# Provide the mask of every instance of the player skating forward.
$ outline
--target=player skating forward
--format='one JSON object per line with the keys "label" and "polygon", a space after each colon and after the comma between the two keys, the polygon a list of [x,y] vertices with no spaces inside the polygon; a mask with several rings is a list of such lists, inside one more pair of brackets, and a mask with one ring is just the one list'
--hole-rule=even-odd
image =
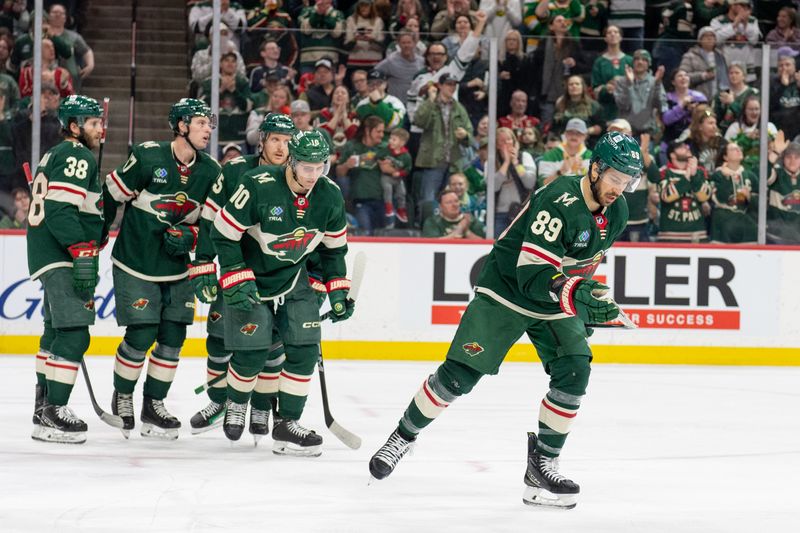
{"label": "player skating forward", "polygon": [[247,403],[264,366],[272,340],[272,327],[276,325],[288,356],[279,377],[279,412],[282,422],[273,429],[274,452],[284,454],[319,455],[323,438],[297,423],[303,411],[313,370],[317,360],[320,337],[319,310],[303,267],[309,253],[319,250],[323,277],[331,302],[334,321],[344,320],[353,314],[353,303],[346,298],[350,283],[345,277],[346,225],[343,197],[338,187],[325,176],[330,152],[324,136],[317,131],[295,133],[289,144],[289,165],[259,167],[244,174],[236,190],[215,220],[212,236],[222,270],[220,281],[225,302],[224,327],[225,348],[233,352],[227,375],[227,406],[224,424],[225,435],[236,441],[243,431]]}
{"label": "player skating forward", "polygon": [[396,430],[370,460],[369,468],[373,478],[382,479],[390,475],[422,430],[459,396],[469,393],[483,375],[496,374],[508,350],[523,334],[527,334],[550,377],[550,388],[540,406],[538,437],[533,433],[524,480],[527,487],[522,500],[527,504],[571,508],[576,505],[579,486],[558,472],[557,461],[585,392],[590,372],[591,351],[587,342],[586,324],[606,322],[617,317],[620,311],[614,302],[604,298],[609,288],[591,279],[603,256],[626,226],[628,211],[622,192],[635,190],[642,168],[641,152],[636,141],[623,133],[607,133],[598,142],[592,157],[589,173],[586,177],[561,177],[536,193],[495,244],[477,282],[476,295],[465,311],[444,363],[426,380],[406,410]]}
{"label": "player skating forward", "polygon": [[176,440],[181,424],[163,405],[176,371],[180,352],[186,336],[186,328],[194,319],[194,293],[188,277],[189,252],[194,249],[197,238],[196,225],[206,198],[221,172],[219,164],[202,150],[207,146],[213,125],[211,109],[199,100],[184,98],[172,106],[168,121],[175,137],[172,142],[146,142],[136,146],[127,161],[106,177],[105,210],[109,224],[118,205],[129,201],[112,253],[117,322],[126,329],[124,338],[117,350],[114,373],[113,413],[123,418],[125,436],[134,427],[133,392],[144,366],[147,350],[155,343],[148,365],[141,416],[143,436]]}
{"label": "player skating forward", "polygon": [[103,215],[100,205],[101,191],[96,160],[91,150],[98,147],[102,133],[102,110],[96,100],[80,95],[73,95],[60,102],[58,114],[64,140],[46,153],[40,162],[32,186],[32,199],[28,215],[27,250],[31,280],[40,279],[44,292],[44,330],[36,360],[37,379],[32,437],[38,440],[66,443],[84,443],[88,426],[67,406],[80,364],[90,342],[89,325],[94,324],[95,314],[93,298],[98,276],[98,244],[102,239]]}
{"label": "player skating forward", "polygon": [[[284,165],[289,157],[288,144],[296,129],[289,115],[273,113],[267,116],[259,126],[261,150],[259,154],[242,156],[229,161],[223,168],[221,175],[208,197],[202,211],[200,228],[202,237],[208,233],[219,210],[234,193],[244,173],[261,165]],[[198,244],[195,261],[190,265],[189,276],[193,282],[196,296],[205,303],[210,303],[207,326],[208,335],[206,345],[208,353],[207,366],[207,378],[209,382],[226,373],[232,353],[224,347],[223,298],[217,296],[218,287],[214,260],[216,253],[209,239],[201,238]],[[285,356],[282,342],[277,337],[271,348],[265,367],[259,375],[251,400],[251,412],[249,430],[257,439],[268,433],[268,420],[271,407],[271,398],[277,396],[279,376]],[[201,433],[222,425],[225,410],[227,379],[224,377],[208,388],[210,403],[191,418],[192,433]]]}

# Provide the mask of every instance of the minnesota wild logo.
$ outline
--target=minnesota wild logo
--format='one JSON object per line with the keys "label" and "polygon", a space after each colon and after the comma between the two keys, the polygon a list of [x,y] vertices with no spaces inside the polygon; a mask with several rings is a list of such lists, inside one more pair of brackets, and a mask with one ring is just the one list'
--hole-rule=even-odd
{"label": "minnesota wild logo", "polygon": [[185,219],[187,215],[197,208],[199,204],[191,199],[185,192],[178,192],[173,195],[162,195],[151,202],[150,206],[156,214],[157,218],[163,223],[171,225],[178,223]]}
{"label": "minnesota wild logo", "polygon": [[257,330],[259,326],[256,324],[250,323],[246,324],[240,328],[240,332],[245,335],[249,336],[253,336],[254,334]]}
{"label": "minnesota wild logo", "polygon": [[311,241],[318,235],[317,230],[311,230],[301,227],[296,229],[291,233],[286,234],[276,237],[268,246],[271,251],[275,252],[278,259],[295,263],[299,261],[305,254]]}
{"label": "minnesota wild logo", "polygon": [[144,298],[140,298],[135,301],[131,304],[131,307],[135,309],[140,311],[145,309],[149,303],[149,300]]}
{"label": "minnesota wild logo", "polygon": [[214,311],[209,314],[209,321],[213,323],[215,323],[219,321],[222,316],[219,312]]}
{"label": "minnesota wild logo", "polygon": [[474,341],[469,343],[462,345],[462,349],[471,357],[478,355],[484,351],[484,348],[477,342]]}

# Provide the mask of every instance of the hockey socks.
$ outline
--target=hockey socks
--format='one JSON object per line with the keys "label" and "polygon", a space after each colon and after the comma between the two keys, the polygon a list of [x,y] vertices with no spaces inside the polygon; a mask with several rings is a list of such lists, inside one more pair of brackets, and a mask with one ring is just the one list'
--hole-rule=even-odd
{"label": "hockey socks", "polygon": [[538,429],[538,440],[536,446],[538,452],[548,457],[558,457],[564,444],[580,404],[582,396],[572,395],[552,387],[540,404]]}
{"label": "hockey socks", "polygon": [[[206,341],[206,345],[208,354],[207,363],[207,382],[211,381],[223,374],[227,372],[232,353],[224,348],[224,341],[221,337],[209,335]],[[226,390],[227,386],[227,379],[224,375],[222,379],[207,389],[210,400],[218,404],[224,404],[227,398]]]}
{"label": "hockey socks", "polygon": [[270,410],[272,406],[273,400],[277,401],[280,384],[280,375],[286,359],[284,352],[284,348],[282,342],[277,342],[271,346],[267,361],[258,376],[256,384],[250,402],[252,407],[257,410],[266,411]]}
{"label": "hockey socks", "polygon": [[279,383],[280,391],[278,397],[278,406],[279,416],[284,419],[300,420],[307,398],[311,380],[319,354],[317,345],[293,345],[287,347],[287,359],[280,374]]}
{"label": "hockey socks", "polygon": [[256,385],[259,373],[262,369],[267,356],[266,350],[235,350],[228,366],[226,396],[229,401],[240,404],[249,402],[250,397]]}
{"label": "hockey socks", "polygon": [[37,384],[42,387],[46,387],[46,375],[45,364],[51,353],[52,344],[55,339],[56,333],[49,320],[44,320],[44,332],[40,338],[39,349],[38,353],[36,355],[36,370]]}
{"label": "hockey socks", "polygon": [[172,347],[157,343],[150,356],[147,368],[147,377],[144,384],[144,396],[152,398],[156,400],[163,400],[167,395],[177,370],[180,352],[180,347]]}
{"label": "hockey socks", "polygon": [[132,394],[144,366],[146,354],[146,350],[139,350],[130,345],[127,341],[123,340],[118,347],[115,359],[114,370],[114,389],[124,394]]}
{"label": "hockey socks", "polygon": [[47,382],[47,399],[49,404],[59,406],[67,404],[84,354],[88,348],[90,339],[88,327],[79,327],[77,328],[66,328],[56,330],[56,335],[52,345],[52,353],[45,363],[45,371]]}

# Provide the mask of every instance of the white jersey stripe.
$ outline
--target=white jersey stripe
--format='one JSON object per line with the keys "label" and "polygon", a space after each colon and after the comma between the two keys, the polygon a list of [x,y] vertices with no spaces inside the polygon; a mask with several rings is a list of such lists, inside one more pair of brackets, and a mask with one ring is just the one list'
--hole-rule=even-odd
{"label": "white jersey stripe", "polygon": [[126,187],[121,178],[117,175],[116,171],[113,171],[106,176],[106,185],[113,198],[119,202],[126,202],[135,197],[135,194]]}
{"label": "white jersey stripe", "polygon": [[241,227],[229,213],[227,213],[226,209],[222,209],[214,219],[214,227],[224,236],[229,239],[237,242],[241,240],[243,234],[245,229]]}

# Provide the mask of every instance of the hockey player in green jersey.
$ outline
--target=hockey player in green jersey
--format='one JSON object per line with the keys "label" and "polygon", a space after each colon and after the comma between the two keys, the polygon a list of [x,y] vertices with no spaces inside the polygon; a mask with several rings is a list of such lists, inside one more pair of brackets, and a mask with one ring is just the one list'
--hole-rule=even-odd
{"label": "hockey player in green jersey", "polygon": [[373,478],[382,479],[390,475],[422,430],[458,397],[468,393],[483,375],[496,374],[508,350],[524,333],[529,337],[550,379],[550,388],[539,408],[539,434],[531,433],[523,499],[526,504],[568,508],[576,506],[579,486],[558,472],[557,461],[587,387],[592,355],[587,340],[587,324],[607,322],[616,318],[620,311],[616,304],[606,296],[610,288],[590,278],[605,254],[626,226],[628,211],[622,192],[635,190],[642,170],[642,159],[639,146],[631,137],[617,131],[606,134],[597,142],[587,176],[563,176],[534,194],[495,244],[477,281],[476,294],[464,314],[444,362],[422,385],[388,440],[371,458],[369,468]]}
{"label": "hockey player in green jersey", "polygon": [[319,309],[305,277],[304,262],[311,252],[319,250],[323,280],[330,298],[334,321],[347,319],[353,313],[353,303],[345,298],[349,288],[344,260],[347,249],[344,201],[339,188],[325,176],[330,155],[329,146],[319,131],[302,131],[295,134],[289,144],[289,165],[259,167],[243,174],[236,190],[215,219],[212,236],[222,271],[220,279],[226,311],[223,317],[225,348],[233,352],[227,371],[227,406],[223,428],[228,439],[237,440],[242,435],[247,404],[271,347],[273,324],[277,326],[288,356],[279,377],[279,415],[283,422],[273,428],[274,453],[315,456],[321,453],[322,437],[298,424],[303,411],[313,370],[317,360],[320,338]]}
{"label": "hockey player in green jersey", "polygon": [[41,280],[44,293],[44,330],[36,360],[36,388],[33,439],[66,443],[84,443],[88,426],[74,414],[67,404],[84,354],[89,347],[90,337],[88,326],[95,323],[94,290],[97,284],[99,247],[102,238],[103,218],[97,164],[92,151],[99,146],[102,130],[102,111],[96,100],[80,95],[68,96],[59,104],[58,115],[64,140],[46,153],[39,163],[32,185],[32,198],[28,215],[27,248],[28,263],[31,280]]}
{"label": "hockey player in green jersey", "polygon": [[176,440],[181,424],[163,405],[176,371],[180,352],[186,336],[186,329],[194,320],[194,293],[188,275],[189,253],[194,250],[197,238],[197,226],[202,206],[221,172],[219,164],[203,151],[208,144],[214,120],[210,108],[198,100],[185,98],[172,106],[168,121],[175,137],[173,141],[143,143],[135,146],[127,161],[106,176],[104,196],[108,224],[119,204],[128,202],[112,253],[117,322],[126,328],[124,338],[118,347],[115,361],[112,411],[123,419],[125,436],[134,427],[133,392],[144,366],[147,351],[156,342],[148,364],[141,415],[143,436]]}
{"label": "hockey player in green jersey", "polygon": [[775,164],[768,179],[768,188],[767,233],[771,242],[781,244],[795,244],[800,243],[800,143],[792,142],[783,150]]}
{"label": "hockey player in green jersey", "polygon": [[[232,354],[224,348],[223,299],[217,295],[218,289],[215,262],[216,253],[209,239],[203,238],[209,233],[215,217],[235,191],[243,174],[254,168],[265,165],[284,165],[288,158],[288,142],[297,129],[288,115],[274,113],[267,115],[259,127],[261,141],[259,154],[243,156],[229,161],[223,168],[220,177],[207,198],[201,214],[200,235],[196,256],[189,269],[189,278],[193,281],[196,297],[203,302],[211,304],[208,315],[206,348],[208,352],[207,367],[207,382],[223,376],[207,390],[211,402],[191,418],[190,425],[194,434],[210,430],[221,425],[225,409],[227,380],[225,374]],[[266,365],[259,375],[253,395],[249,430],[257,438],[268,433],[268,421],[271,396],[277,394],[278,380],[284,356],[283,344],[279,340],[273,343]]]}

